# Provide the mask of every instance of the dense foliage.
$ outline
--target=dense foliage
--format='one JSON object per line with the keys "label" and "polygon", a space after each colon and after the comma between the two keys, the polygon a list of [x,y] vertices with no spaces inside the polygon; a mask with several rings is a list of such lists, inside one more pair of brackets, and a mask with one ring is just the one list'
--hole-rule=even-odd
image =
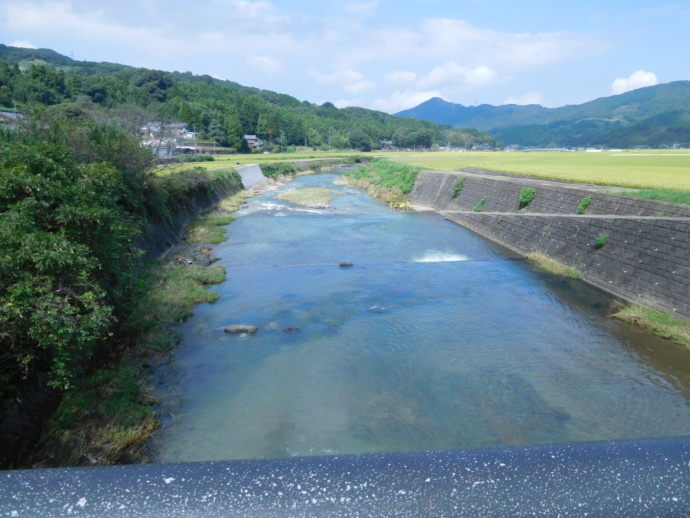
{"label": "dense foliage", "polygon": [[387,201],[399,201],[411,193],[421,168],[416,166],[393,161],[383,158],[377,158],[365,166],[346,173],[345,175],[351,185],[367,189],[372,196]]}
{"label": "dense foliage", "polygon": [[140,266],[141,251],[132,246],[132,240],[143,222],[169,219],[177,207],[185,203],[192,192],[212,190],[217,182],[237,183],[235,176],[210,174],[193,170],[163,177],[146,173],[154,158],[133,137],[110,126],[64,119],[41,118],[23,128],[0,132],[0,303],[0,392],[7,395],[21,382],[39,372],[49,372],[50,385],[67,389],[84,370],[95,351],[108,346],[116,320],[126,312],[124,300]]}
{"label": "dense foliage", "polygon": [[60,106],[59,110],[70,116],[79,117],[85,112],[108,112],[107,117],[117,119],[119,125],[133,133],[147,121],[158,120],[181,121],[197,131],[201,139],[238,150],[242,150],[242,138],[244,134],[258,135],[270,150],[280,151],[289,146],[303,145],[321,149],[358,149],[364,151],[381,148],[382,142],[402,147],[431,147],[434,142],[443,143],[442,127],[433,122],[399,118],[380,112],[353,107],[338,109],[330,102],[320,106],[279,93],[240,86],[235,82],[214,80],[209,76],[195,76],[190,73],[168,72],[136,68],[106,63],[78,62],[49,50],[19,49],[0,45],[0,70],[0,106],[29,105]]}

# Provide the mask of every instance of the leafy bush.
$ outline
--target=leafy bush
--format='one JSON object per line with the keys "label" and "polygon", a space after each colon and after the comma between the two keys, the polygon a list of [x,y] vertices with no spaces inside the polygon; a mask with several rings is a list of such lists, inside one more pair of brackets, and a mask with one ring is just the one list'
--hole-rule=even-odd
{"label": "leafy bush", "polygon": [[232,169],[208,174],[199,168],[159,178],[136,168],[149,163],[147,155],[131,157],[142,149],[135,138],[108,127],[56,120],[39,122],[25,131],[0,132],[0,303],[0,398],[10,392],[22,381],[39,372],[48,372],[50,385],[64,389],[71,386],[97,351],[106,350],[118,316],[125,311],[123,302],[141,266],[141,252],[131,244],[139,226],[148,220],[167,219],[196,192],[211,193],[216,187],[241,185],[241,177]]}
{"label": "leafy bush", "polygon": [[283,175],[293,175],[299,172],[299,168],[293,164],[288,162],[278,162],[274,163],[261,164],[261,169],[264,176],[269,177]]}
{"label": "leafy bush", "polygon": [[399,191],[403,195],[409,194],[412,190],[416,181],[417,176],[421,168],[407,164],[391,161],[384,158],[377,158],[367,165],[345,174],[347,176],[356,180],[365,180],[371,184]]}
{"label": "leafy bush", "polygon": [[584,213],[588,207],[591,201],[591,196],[586,196],[582,201],[578,207],[577,212],[577,214],[584,214]]}
{"label": "leafy bush", "polygon": [[534,188],[526,187],[522,187],[520,195],[519,208],[523,208],[530,204],[535,198],[536,192]]}
{"label": "leafy bush", "polygon": [[482,197],[473,208],[473,211],[476,212],[482,212],[484,206],[487,200],[487,197]]}
{"label": "leafy bush", "polygon": [[67,388],[82,371],[84,363],[108,338],[114,310],[113,303],[126,288],[140,255],[130,242],[136,231],[136,224],[118,201],[128,193],[124,175],[113,166],[105,163],[79,164],[67,146],[36,139],[35,135],[3,134],[0,138],[0,245],[0,353],[0,382],[5,390],[37,370],[49,371],[51,386]]}
{"label": "leafy bush", "polygon": [[600,235],[595,238],[595,243],[594,247],[598,249],[601,248],[606,245],[607,241],[607,235]]}
{"label": "leafy bush", "polygon": [[467,177],[458,177],[454,182],[452,188],[452,197],[455,198],[460,194],[464,186],[465,181]]}

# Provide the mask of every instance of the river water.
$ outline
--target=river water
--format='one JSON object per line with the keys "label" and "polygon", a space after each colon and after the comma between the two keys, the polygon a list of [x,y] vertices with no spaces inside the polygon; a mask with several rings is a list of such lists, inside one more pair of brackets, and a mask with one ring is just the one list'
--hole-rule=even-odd
{"label": "river water", "polygon": [[[502,445],[690,435],[690,352],[665,341],[642,334],[608,317],[613,300],[586,284],[537,272],[510,252],[432,213],[400,213],[352,188],[333,186],[334,174],[302,177],[251,199],[228,229],[229,240],[214,249],[227,271],[228,281],[211,288],[221,294],[217,303],[198,306],[193,317],[181,327],[182,342],[175,353],[175,366],[161,378],[160,388],[168,397],[163,409],[165,423],[157,438],[157,462],[261,458],[350,453],[432,450]],[[320,185],[342,191],[326,210],[308,210],[273,199],[280,191]],[[228,335],[221,328],[230,324],[252,324],[260,330],[253,336]],[[351,261],[355,266],[340,268],[340,261]]]}

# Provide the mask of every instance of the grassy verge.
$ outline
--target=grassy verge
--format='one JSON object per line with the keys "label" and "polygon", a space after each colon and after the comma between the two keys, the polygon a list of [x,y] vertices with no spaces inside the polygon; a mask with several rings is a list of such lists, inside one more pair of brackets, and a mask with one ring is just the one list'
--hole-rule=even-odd
{"label": "grassy verge", "polygon": [[650,189],[651,190],[627,191],[622,191],[615,193],[621,195],[646,199],[661,201],[678,204],[683,204],[690,205],[690,191],[682,191]]}
{"label": "grassy verge", "polygon": [[388,202],[397,202],[405,200],[412,190],[421,168],[416,166],[392,161],[384,158],[377,158],[367,165],[346,173],[342,176],[348,185],[365,190],[374,198]]}
{"label": "grassy verge", "polygon": [[284,192],[276,196],[276,199],[290,202],[304,207],[315,208],[325,208],[329,207],[329,202],[336,196],[341,193],[336,190],[319,187],[299,189]]}
{"label": "grassy verge", "polygon": [[674,317],[669,314],[662,312],[640,305],[632,305],[624,308],[612,316],[639,327],[650,333],[673,341],[686,347],[690,347],[690,324]]}
{"label": "grassy verge", "polygon": [[579,273],[575,268],[569,267],[544,255],[535,252],[527,254],[527,258],[535,264],[539,269],[557,275],[574,279],[579,279]]}
{"label": "grassy verge", "polygon": [[[58,408],[46,423],[42,437],[30,455],[26,456],[21,467],[51,467],[122,464],[145,460],[147,453],[146,445],[151,435],[160,425],[155,407],[161,402],[150,395],[145,381],[152,362],[164,358],[171,352],[178,339],[171,326],[182,322],[191,315],[194,306],[203,302],[213,303],[219,296],[207,288],[211,285],[222,282],[226,277],[224,268],[218,265],[203,266],[178,260],[172,255],[171,261],[151,264],[140,275],[129,296],[128,313],[121,317],[122,321],[117,333],[119,345],[104,366],[93,374],[80,380],[74,389],[65,393]],[[187,242],[222,242],[224,231],[221,227],[234,220],[227,212],[235,210],[250,193],[243,191],[223,201],[223,207],[211,213],[198,216],[188,228]],[[200,246],[202,255],[207,247]]]}

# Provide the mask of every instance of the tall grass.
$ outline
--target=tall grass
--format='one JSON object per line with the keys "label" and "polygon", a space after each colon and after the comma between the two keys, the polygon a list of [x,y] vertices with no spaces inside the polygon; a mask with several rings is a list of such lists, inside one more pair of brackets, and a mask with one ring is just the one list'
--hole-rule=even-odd
{"label": "tall grass", "polygon": [[690,205],[690,191],[679,191],[654,189],[656,190],[623,191],[616,193],[622,195],[646,199],[662,201],[672,203]]}
{"label": "tall grass", "polygon": [[421,168],[414,166],[378,157],[369,164],[344,174],[350,185],[364,189],[375,198],[387,201],[401,201],[411,192]]}
{"label": "tall grass", "polygon": [[637,326],[650,333],[673,341],[683,346],[690,347],[690,324],[674,317],[669,314],[636,304],[624,308],[612,316]]}

